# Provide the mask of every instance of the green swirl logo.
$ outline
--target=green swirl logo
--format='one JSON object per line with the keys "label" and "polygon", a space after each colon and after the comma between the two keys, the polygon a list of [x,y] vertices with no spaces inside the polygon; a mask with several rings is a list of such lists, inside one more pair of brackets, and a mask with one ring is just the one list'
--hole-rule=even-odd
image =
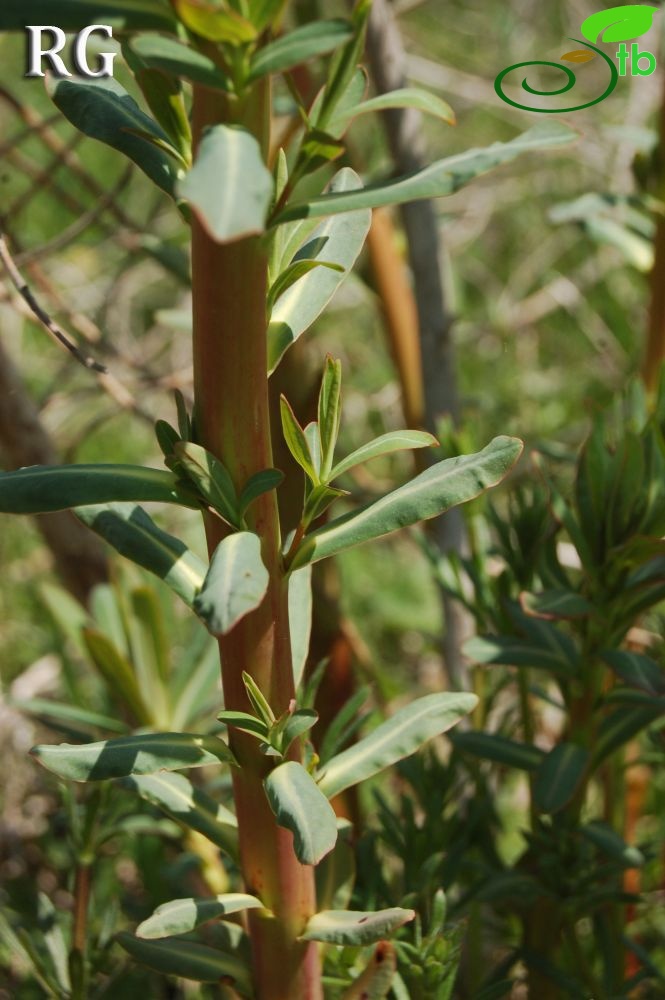
{"label": "green swirl logo", "polygon": [[[632,76],[649,76],[656,70],[656,57],[650,52],[640,49],[634,41],[629,50],[625,43],[644,34],[651,28],[657,8],[641,5],[625,5],[597,12],[586,19],[581,26],[581,32],[585,39],[570,39],[585,47],[564,54],[560,59],[575,63],[586,63],[600,55],[609,69],[609,81],[605,90],[600,96],[586,102],[562,108],[537,107],[514,100],[505,93],[503,87],[505,78],[513,72],[537,66],[543,66],[556,69],[565,75],[565,84],[555,89],[543,90],[531,87],[525,75],[521,82],[522,89],[528,94],[538,97],[552,97],[568,93],[573,89],[577,81],[576,76],[571,68],[556,62],[543,60],[524,61],[510,66],[500,72],[494,81],[494,89],[501,100],[516,108],[536,113],[559,114],[582,110],[597,104],[609,97],[616,87],[620,76],[627,75],[629,66]],[[599,41],[606,43],[620,43],[616,56],[617,63],[594,43]]]}

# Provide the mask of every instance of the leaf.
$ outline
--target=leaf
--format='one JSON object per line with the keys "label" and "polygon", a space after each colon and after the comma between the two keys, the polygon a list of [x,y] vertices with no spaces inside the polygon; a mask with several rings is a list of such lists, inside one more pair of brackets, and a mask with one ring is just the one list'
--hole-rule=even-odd
{"label": "leaf", "polygon": [[326,361],[318,399],[318,426],[321,445],[321,477],[326,483],[329,479],[339,431],[341,416],[341,406],[340,402],[342,374],[341,369],[341,361],[333,359],[329,354]]}
{"label": "leaf", "polygon": [[188,201],[211,238],[221,244],[263,232],[267,212],[273,196],[273,177],[263,161],[259,143],[251,133],[238,126],[218,125],[206,130],[201,141],[193,167],[177,184],[176,191],[179,197]]}
{"label": "leaf", "polygon": [[271,727],[275,722],[275,716],[268,702],[257,683],[247,671],[242,671],[242,678],[248,698],[257,716],[262,719],[266,727]]}
{"label": "leaf", "polygon": [[71,983],[68,962],[68,955],[69,951],[61,923],[59,921],[59,914],[51,900],[43,892],[39,892],[37,899],[37,925],[41,933],[57,979],[66,994],[71,992]]}
{"label": "leaf", "polygon": [[237,858],[238,852],[237,821],[231,812],[200,789],[193,786],[189,779],[179,773],[160,772],[153,775],[127,777],[121,781],[122,785],[137,792],[142,798],[161,809],[171,818],[200,833],[213,843],[224,850],[233,858]]}
{"label": "leaf", "polygon": [[317,20],[312,23],[300,26],[269,43],[255,53],[251,61],[249,79],[253,81],[269,73],[280,73],[299,65],[309,59],[332,51],[351,37],[353,33],[352,25],[342,20]]}
{"label": "leaf", "polygon": [[[187,167],[191,161],[192,134],[183,94],[183,88],[180,79],[160,69],[153,68],[143,61],[125,40],[121,46],[122,55],[133,75],[153,116],[168,136],[172,146],[163,148],[167,154],[172,154],[174,148],[179,155],[182,167]],[[153,237],[153,255],[159,260],[159,240]],[[169,254],[162,251],[161,258],[167,268],[171,269],[174,264],[167,263]],[[176,262],[172,252],[172,258],[181,277],[183,269],[183,261]],[[143,249],[150,253],[150,236],[143,244]],[[188,265],[184,260],[184,273],[188,278]]]}
{"label": "leaf", "polygon": [[351,898],[356,875],[355,854],[352,844],[353,826],[348,820],[338,818],[338,837],[334,848],[321,862],[316,868],[315,872],[317,904],[326,909],[345,909]]}
{"label": "leaf", "polygon": [[593,43],[600,41],[607,43],[621,42],[639,37],[650,30],[657,8],[648,5],[630,4],[599,11],[591,15],[584,20],[580,29],[584,37]]}
{"label": "leaf", "polygon": [[[271,314],[268,335],[269,374],[274,371],[286,350],[306,331],[323,310],[353,266],[364,244],[371,221],[371,213],[364,209],[353,213],[343,221],[332,219],[321,224],[313,231],[298,226],[294,234],[302,233],[307,242],[296,254],[296,258],[321,259],[342,267],[345,273],[333,271],[329,268],[318,268],[310,272],[287,290],[275,304]],[[361,180],[351,168],[343,168],[332,179],[329,186],[330,192],[342,193],[360,188]]]}
{"label": "leaf", "polygon": [[124,931],[116,935],[117,942],[137,961],[160,973],[200,982],[218,982],[222,979],[231,978],[245,996],[250,995],[251,983],[249,972],[242,961],[238,957],[193,941],[176,938],[153,941],[146,941]]}
{"label": "leaf", "polygon": [[229,893],[215,896],[211,898],[184,898],[172,900],[157,907],[153,914],[136,928],[136,936],[143,939],[156,939],[191,932],[202,923],[247,909],[263,907],[261,901],[254,896],[242,893]]}
{"label": "leaf", "polygon": [[278,276],[269,289],[267,300],[267,311],[271,312],[275,303],[293,284],[318,267],[325,267],[343,274],[345,269],[337,264],[326,261],[300,259],[293,262],[283,271]]}
{"label": "leaf", "polygon": [[616,674],[632,687],[636,687],[656,697],[665,696],[665,672],[658,662],[644,655],[633,652],[620,650],[612,650],[601,653],[602,658]]}
{"label": "leaf", "polygon": [[574,591],[561,589],[551,589],[537,594],[523,592],[520,596],[520,603],[523,610],[526,614],[547,620],[572,619],[586,617],[593,612],[593,605],[581,595]]}
{"label": "leaf", "polygon": [[619,834],[608,824],[600,820],[596,820],[580,827],[580,833],[596,846],[600,851],[610,858],[619,862],[623,868],[641,867],[645,862],[644,856],[640,850],[627,844]]}
{"label": "leaf", "polygon": [[249,713],[235,710],[224,710],[217,715],[217,719],[225,725],[233,727],[256,737],[264,741],[268,740],[269,736],[269,725],[263,719]]}
{"label": "leaf", "polygon": [[100,631],[90,628],[85,628],[82,633],[85,646],[93,661],[106,682],[117,703],[124,707],[129,708],[139,725],[150,725],[153,721],[153,706],[146,703],[130,662],[109,637]]}
{"label": "leaf", "polygon": [[279,470],[270,468],[262,470],[256,473],[249,478],[242,490],[238,502],[238,509],[241,516],[243,516],[250,505],[259,497],[267,492],[277,488],[284,481],[284,474]]}
{"label": "leaf", "polygon": [[[159,0],[58,0],[57,13],[57,25],[65,31],[79,31],[92,23],[101,23],[117,28],[136,30],[172,30],[174,26],[172,13],[168,5]],[[54,15],[53,0],[4,0],[0,9],[0,30],[24,32],[26,24],[52,24]]]}
{"label": "leaf", "polygon": [[581,64],[590,61],[596,57],[595,53],[586,49],[577,49],[563,54],[560,58],[563,60]]}
{"label": "leaf", "polygon": [[274,226],[293,220],[336,215],[345,212],[404,203],[415,200],[434,198],[452,194],[474,178],[528,151],[555,147],[571,141],[577,134],[560,122],[545,122],[537,125],[506,143],[497,142],[483,149],[475,148],[434,163],[424,169],[391,181],[374,183],[356,190],[323,194],[307,201],[290,203],[273,221]]}
{"label": "leaf", "polygon": [[567,660],[561,649],[554,649],[538,644],[531,640],[513,636],[478,636],[466,641],[462,648],[464,655],[477,663],[508,665],[518,667],[531,667],[547,670],[556,675],[571,676],[575,673],[574,665]]}
{"label": "leaf", "polygon": [[232,526],[239,527],[240,517],[235,489],[229,473],[221,461],[201,446],[187,441],[179,441],[174,447],[174,454],[178,463],[178,471],[183,472],[189,478],[203,498]]}
{"label": "leaf", "polygon": [[328,798],[332,798],[344,790],[369,778],[415,752],[429,740],[445,732],[475,708],[478,700],[475,695],[464,693],[438,693],[416,699],[380,725],[369,735],[330,760],[317,774],[317,781],[320,789]]}
{"label": "leaf", "polygon": [[[376,947],[370,960],[363,972],[342,995],[340,1000],[382,1000],[387,997],[391,987],[397,998],[394,986],[396,981],[397,959],[395,947],[389,941],[381,941]],[[442,996],[440,1000],[446,1000],[446,996]]]}
{"label": "leaf", "polygon": [[92,781],[153,773],[162,770],[171,770],[223,763],[235,763],[235,759],[228,746],[216,737],[182,733],[149,733],[80,745],[61,744],[57,746],[36,745],[30,752],[44,767],[61,777],[76,781]]}
{"label": "leaf", "polygon": [[32,466],[0,474],[0,513],[20,513],[27,514],[46,513],[81,506],[120,501],[148,501],[177,504],[197,509],[197,502],[176,485],[175,479],[170,472],[128,465],[101,464],[85,465]]}
{"label": "leaf", "polygon": [[160,578],[191,607],[197,593],[202,587],[207,569],[205,564],[178,539],[161,530],[140,506],[128,503],[100,505],[75,508],[75,512],[81,521],[103,538],[117,551]]}
{"label": "leaf", "polygon": [[569,804],[580,786],[586,772],[589,761],[589,753],[585,748],[570,742],[563,742],[558,745],[545,756],[535,773],[533,791],[535,805],[541,812],[554,813],[559,811]]}
{"label": "leaf", "polygon": [[312,623],[312,587],[311,582],[312,570],[311,566],[306,566],[291,573],[288,579],[288,600],[289,620],[294,686],[296,691],[303,677],[308,655]]}
{"label": "leaf", "polygon": [[408,483],[378,500],[332,521],[306,536],[294,557],[293,568],[331,556],[351,547],[441,514],[452,507],[472,499],[504,478],[520,456],[523,447],[522,442],[514,438],[497,437],[480,453],[445,460],[433,466]]}
{"label": "leaf", "polygon": [[392,453],[402,450],[438,446],[438,441],[434,436],[426,432],[405,430],[389,432],[360,447],[335,465],[330,473],[329,481],[332,481],[352,468],[381,455]]}
{"label": "leaf", "polygon": [[55,105],[75,127],[89,137],[101,141],[127,156],[160,188],[168,194],[173,195],[177,172],[176,163],[161,148],[157,148],[150,139],[170,147],[169,137],[156,122],[142,111],[134,100],[113,78],[92,80],[75,78],[61,79],[47,75],[46,88]]}
{"label": "leaf", "polygon": [[126,733],[129,727],[123,721],[74,705],[53,701],[43,698],[13,699],[9,703],[18,710],[44,719],[47,726],[49,718],[66,722],[78,723],[86,727],[120,733]]}
{"label": "leaf", "polygon": [[194,33],[212,42],[228,42],[234,46],[253,41],[256,36],[256,30],[252,24],[238,13],[227,6],[222,7],[216,3],[205,0],[173,0],[174,6],[182,22]]}
{"label": "leaf", "polygon": [[621,706],[605,717],[602,722],[593,749],[593,766],[597,767],[603,760],[622,746],[634,739],[639,733],[665,714],[665,698],[653,699],[652,705],[631,707]]}
{"label": "leaf", "polygon": [[361,115],[392,109],[410,108],[435,117],[451,125],[455,124],[455,115],[451,107],[444,101],[436,95],[418,88],[406,87],[393,90],[379,95],[347,108],[342,111],[338,110],[334,116],[334,132],[340,127],[345,127],[354,119]]}
{"label": "leaf", "polygon": [[311,729],[318,721],[318,713],[311,709],[298,709],[290,715],[280,734],[281,753],[285,755],[293,742]]}
{"label": "leaf", "polygon": [[536,770],[543,760],[545,752],[533,745],[518,742],[496,733],[486,733],[479,731],[451,733],[449,737],[455,748],[471,755],[506,766],[529,772]]}
{"label": "leaf", "polygon": [[146,65],[206,86],[228,92],[231,88],[230,82],[211,58],[200,51],[184,44],[174,38],[156,34],[141,34],[131,39],[128,46]]}
{"label": "leaf", "polygon": [[307,475],[314,483],[318,483],[318,476],[315,470],[308,442],[303,430],[298,421],[286,397],[282,394],[280,398],[280,411],[283,434],[285,442],[297,464],[304,470]]}
{"label": "leaf", "polygon": [[292,831],[294,838],[294,850],[299,861],[304,864],[315,865],[334,848],[337,837],[336,817],[329,802],[305,768],[293,761],[287,761],[271,771],[264,781],[265,792],[278,824]]}
{"label": "leaf", "polygon": [[247,614],[259,606],[265,596],[269,582],[269,575],[261,558],[261,545],[259,537],[251,532],[244,531],[232,534],[220,542],[214,553],[201,591],[194,600],[194,610],[202,618],[212,635],[226,635]]}
{"label": "leaf", "polygon": [[369,912],[346,910],[330,910],[317,913],[309,919],[305,931],[301,936],[305,940],[312,940],[335,944],[360,946],[378,942],[408,922],[414,919],[416,915],[414,910],[394,907],[374,912]]}

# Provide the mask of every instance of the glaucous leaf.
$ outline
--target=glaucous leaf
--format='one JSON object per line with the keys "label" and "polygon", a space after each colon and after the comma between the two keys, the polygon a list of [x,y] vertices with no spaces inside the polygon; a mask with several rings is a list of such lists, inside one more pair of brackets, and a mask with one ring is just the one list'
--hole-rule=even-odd
{"label": "glaucous leaf", "polygon": [[213,455],[201,446],[188,441],[179,441],[174,446],[173,452],[178,464],[178,470],[191,480],[202,497],[232,526],[239,527],[240,519],[236,494],[232,480],[225,466]]}
{"label": "glaucous leaf", "polygon": [[196,595],[203,585],[207,567],[183,542],[160,529],[139,505],[126,503],[99,505],[75,508],[75,512],[81,521],[103,538],[118,552],[159,577],[191,607]]}
{"label": "glaucous leaf", "polygon": [[102,464],[60,466],[30,466],[12,472],[0,473],[0,513],[15,513],[34,514],[117,501],[150,501],[175,504],[197,508],[197,501],[176,485],[175,477],[169,472],[129,465]]}
{"label": "glaucous leaf", "polygon": [[333,118],[336,126],[347,125],[354,119],[361,115],[391,109],[403,109],[410,108],[435,117],[451,125],[455,124],[455,115],[450,105],[434,94],[419,88],[407,87],[394,90],[387,93],[378,95],[353,106],[338,110]]}
{"label": "glaucous leaf", "polygon": [[263,907],[261,901],[254,896],[243,893],[227,893],[208,898],[185,898],[175,899],[158,906],[154,913],[136,928],[136,936],[143,939],[158,939],[190,932],[200,925],[210,920],[221,918],[227,915],[249,909]]}
{"label": "glaucous leaf", "polygon": [[338,436],[341,418],[341,383],[342,379],[341,362],[328,355],[326,359],[318,400],[318,426],[321,445],[321,478],[325,481],[329,480]]}
{"label": "glaucous leaf", "polygon": [[559,122],[548,122],[537,125],[505,143],[497,142],[483,149],[474,148],[432,164],[417,172],[386,182],[379,182],[347,192],[329,192],[305,201],[288,204],[273,220],[273,226],[298,219],[330,216],[351,211],[405,203],[413,200],[434,198],[452,194],[474,178],[528,151],[556,147],[571,141],[578,134]]}
{"label": "glaucous leaf", "polygon": [[287,32],[258,50],[251,59],[249,79],[253,81],[268,73],[279,73],[293,68],[309,59],[332,51],[351,37],[353,29],[348,22],[341,20],[316,20]]}
{"label": "glaucous leaf", "polygon": [[388,432],[362,446],[336,464],[332,469],[328,478],[332,481],[355,466],[362,464],[376,457],[402,450],[416,449],[426,447],[436,447],[439,443],[434,436],[427,432],[406,430],[400,431]]}
{"label": "glaucous leaf", "polygon": [[243,516],[248,508],[257,498],[265,493],[277,488],[282,482],[284,478],[284,474],[279,470],[275,469],[266,469],[252,475],[242,489],[238,502],[239,514]]}
{"label": "glaucous leaf", "polygon": [[280,411],[283,435],[288,448],[296,462],[313,482],[318,482],[318,477],[313,462],[308,441],[286,397],[282,394],[280,398]]}
{"label": "glaucous leaf", "polygon": [[273,177],[263,160],[258,141],[251,133],[239,126],[217,125],[207,130],[200,143],[194,165],[176,185],[177,196],[189,202],[204,227],[213,240],[223,244],[264,231],[267,212],[273,197]]}
{"label": "glaucous leaf", "polygon": [[337,827],[335,814],[328,800],[304,767],[293,761],[288,761],[273,769],[264,780],[265,791],[278,823],[292,832],[294,837],[294,850],[299,861],[304,864],[315,865],[334,848],[337,837]]}
{"label": "glaucous leaf", "polygon": [[312,605],[311,566],[306,566],[291,573],[288,579],[288,597],[289,619],[294,686],[297,689],[303,676],[308,654],[312,623]]}
{"label": "glaucous leaf", "polygon": [[285,270],[280,273],[275,281],[270,287],[267,298],[267,309],[270,314],[276,301],[294,284],[310,272],[319,267],[325,267],[340,273],[344,273],[344,268],[337,264],[322,260],[300,259],[291,263]]}
{"label": "glaucous leaf", "polygon": [[228,746],[216,737],[184,733],[149,733],[141,735],[127,736],[99,742],[79,745],[63,744],[53,746],[43,745],[34,747],[30,752],[47,769],[66,779],[77,781],[92,781],[153,773],[164,770],[175,770],[222,763],[235,763],[235,759]]}
{"label": "glaucous leaf", "polygon": [[328,761],[316,776],[319,788],[328,798],[332,798],[344,790],[373,776],[402,759],[411,755],[432,738],[445,732],[476,707],[478,699],[473,693],[437,693],[416,699],[380,725],[370,734]]}
{"label": "glaucous leaf", "polygon": [[100,141],[126,155],[160,188],[168,194],[173,196],[178,170],[176,161],[165,151],[172,147],[169,137],[155,121],[143,112],[133,98],[113,78],[99,79],[66,78],[62,79],[50,76],[46,80],[47,91],[56,106],[75,127],[89,137]]}
{"label": "glaucous leaf", "polygon": [[201,590],[194,600],[194,609],[213,635],[226,635],[247,614],[259,606],[268,588],[269,576],[261,557],[261,545],[259,537],[252,532],[242,531],[230,535],[221,541],[214,552]]}
{"label": "glaucous leaf", "polygon": [[415,910],[396,907],[370,912],[347,910],[331,910],[319,912],[309,919],[305,931],[302,935],[303,940],[312,940],[341,945],[362,946],[380,941],[408,922],[415,919]]}
{"label": "glaucous leaf", "polygon": [[[319,268],[311,271],[288,289],[275,304],[271,314],[268,332],[268,357],[269,374],[274,370],[285,352],[309,327],[323,310],[353,266],[364,244],[371,221],[371,212],[362,209],[352,213],[343,221],[330,219],[313,230],[305,226],[300,230],[305,241],[293,259],[320,259],[343,267],[343,273],[326,268]],[[361,182],[357,174],[349,168],[343,168],[330,181],[329,192],[340,194],[360,188]],[[298,229],[289,240],[290,247],[298,237]],[[292,262],[287,259],[285,266]]]}
{"label": "glaucous leaf", "polygon": [[504,478],[520,456],[523,446],[518,439],[501,436],[495,439],[480,453],[445,460],[433,466],[400,488],[358,510],[352,511],[330,522],[306,536],[296,553],[292,564],[293,568],[331,556],[351,547],[438,515],[455,506],[472,499]]}
{"label": "glaucous leaf", "polygon": [[228,91],[232,88],[226,77],[210,57],[172,37],[156,34],[140,34],[130,40],[129,47],[145,65],[212,88]]}
{"label": "glaucous leaf", "polygon": [[190,940],[179,938],[147,941],[123,931],[116,935],[116,940],[135,960],[165,975],[175,976],[199,982],[217,982],[231,978],[241,991],[244,996],[251,995],[251,981],[249,972],[240,958],[217,949]]}

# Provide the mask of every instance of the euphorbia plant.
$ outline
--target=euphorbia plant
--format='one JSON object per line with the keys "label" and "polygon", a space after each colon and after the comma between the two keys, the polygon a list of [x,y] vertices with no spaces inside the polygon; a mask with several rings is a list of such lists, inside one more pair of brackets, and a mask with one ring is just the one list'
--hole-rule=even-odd
{"label": "euphorbia plant", "polygon": [[[480,173],[529,149],[566,142],[571,133],[559,124],[540,126],[507,143],[459,154],[411,176],[365,186],[349,167],[316,180],[344,150],[342,136],[355,117],[384,106],[409,104],[450,121],[449,107],[433,96],[409,89],[366,101],[360,61],[369,3],[360,1],[348,20],[318,21],[283,31],[290,14],[283,0],[78,1],[59,5],[61,27],[78,28],[92,20],[112,23],[123,36],[123,53],[151,115],[114,81],[49,80],[52,100],[78,129],[126,154],[175,202],[191,232],[193,316],[194,405],[191,415],[179,397],[177,430],[162,420],[155,427],[168,470],[111,465],[27,469],[0,475],[0,511],[30,514],[73,507],[88,525],[129,558],[163,578],[219,638],[227,740],[188,733],[142,733],[88,745],[35,748],[36,757],[60,776],[81,781],[122,778],[166,808],[184,788],[166,772],[221,762],[231,769],[237,821],[237,854],[246,892],[202,900],[174,900],[120,942],[141,961],[185,978],[232,981],[236,994],[268,1000],[315,1000],[323,995],[318,943],[365,944],[382,939],[414,914],[398,907],[372,914],[321,909],[316,900],[314,867],[335,848],[338,827],[329,799],[396,762],[456,723],[477,701],[471,694],[436,694],[417,699],[359,742],[320,766],[306,739],[316,714],[298,705],[308,637],[311,563],[448,510],[501,481],[520,455],[521,442],[500,436],[479,453],[441,462],[383,498],[314,526],[329,505],[346,493],[337,486],[349,469],[378,455],[432,444],[431,436],[414,430],[387,434],[340,460],[335,454],[340,418],[341,365],[329,356],[322,377],[317,420],[302,428],[286,399],[282,401],[282,429],[270,427],[267,380],[285,352],[322,311],[362,248],[373,207],[450,193]],[[295,530],[284,537],[275,496],[282,477],[273,467],[271,437],[281,432],[306,479],[302,512]],[[159,528],[138,504],[148,501],[180,504],[203,516],[210,560],[206,566],[178,540]],[[251,946],[251,970],[232,955],[181,938],[203,922],[245,910]],[[300,123],[289,149],[271,149],[272,92],[275,80],[285,81]],[[290,72],[305,62],[329,55],[321,90],[311,106],[305,105]],[[0,27],[49,22],[46,0],[33,0],[0,13]],[[389,981],[379,965],[369,967],[353,997],[374,979],[373,995],[385,995]],[[214,842],[233,852],[228,817],[202,826],[227,826]]]}

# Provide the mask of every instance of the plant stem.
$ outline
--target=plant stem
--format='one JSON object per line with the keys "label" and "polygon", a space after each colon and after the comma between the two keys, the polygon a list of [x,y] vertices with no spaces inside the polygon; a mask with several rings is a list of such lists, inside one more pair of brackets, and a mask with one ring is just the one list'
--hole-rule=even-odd
{"label": "plant stem", "polygon": [[[214,242],[194,218],[192,244],[195,407],[195,428],[198,441],[225,463],[238,489],[253,473],[272,465],[268,394],[266,328],[267,261],[261,242],[255,236],[222,245]],[[314,870],[296,861],[291,833],[276,824],[261,783],[271,766],[252,738],[231,731],[231,743],[241,766],[234,769],[233,782],[239,830],[241,870],[248,890],[260,896],[267,909],[249,914],[255,988],[258,1000],[323,1000],[317,945],[296,940],[315,909]],[[242,678],[244,669],[257,681],[278,716],[294,696],[288,621],[287,584],[281,567],[279,519],[274,491],[260,497],[247,513],[248,526],[261,537],[262,557],[270,577],[268,593],[258,609],[244,618],[228,635],[219,639],[226,709],[250,710]],[[241,106],[230,107],[223,95],[200,87],[194,87],[193,124],[197,142],[206,126],[230,121],[241,122],[268,148],[268,91],[262,86],[255,89]],[[211,553],[227,531],[219,519],[206,518],[206,534]]]}

